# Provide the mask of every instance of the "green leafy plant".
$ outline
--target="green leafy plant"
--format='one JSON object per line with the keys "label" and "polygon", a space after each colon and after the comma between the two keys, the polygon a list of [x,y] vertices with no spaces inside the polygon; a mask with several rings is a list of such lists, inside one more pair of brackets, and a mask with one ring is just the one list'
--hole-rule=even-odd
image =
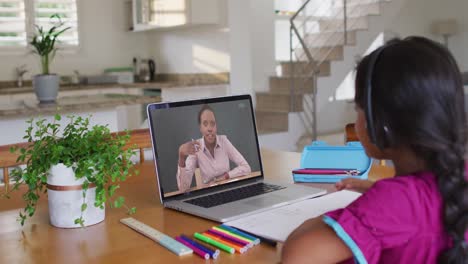
{"label": "green leafy plant", "polygon": [[[19,215],[19,220],[23,226],[26,219],[34,215],[39,196],[47,191],[47,177],[51,166],[61,163],[73,169],[76,179],[83,179],[83,201],[80,218],[75,219],[75,224],[84,225],[83,213],[88,206],[85,201],[86,193],[91,183],[96,185],[96,199],[94,203],[95,207],[104,208],[106,202],[110,203],[110,207],[125,207],[130,215],[135,213],[136,209],[127,207],[123,197],[112,199],[121,182],[128,177],[139,172],[132,170],[133,163],[129,160],[136,153],[130,149],[123,150],[130,137],[129,133],[119,134],[111,134],[107,126],[97,125],[90,127],[89,118],[84,118],[72,115],[68,116],[69,121],[66,125],[60,126],[61,116],[57,114],[52,122],[48,122],[44,119],[37,120],[31,119],[27,121],[28,125],[24,139],[31,143],[25,148],[11,148],[10,151],[19,153],[18,162],[26,163],[26,167],[15,169],[11,174],[14,184],[9,192],[5,196],[9,196],[10,192],[17,190],[21,184],[26,184],[28,188],[27,192],[23,195],[26,205]],[[64,134],[59,136],[60,131]]]}
{"label": "green leafy plant", "polygon": [[42,26],[35,25],[37,32],[33,37],[30,43],[34,48],[34,52],[40,56],[42,69],[42,74],[47,75],[49,74],[49,68],[50,64],[55,56],[57,49],[55,46],[58,37],[71,27],[64,27],[64,23],[58,14],[55,14],[50,17],[51,22],[53,25],[49,30],[45,30]]}

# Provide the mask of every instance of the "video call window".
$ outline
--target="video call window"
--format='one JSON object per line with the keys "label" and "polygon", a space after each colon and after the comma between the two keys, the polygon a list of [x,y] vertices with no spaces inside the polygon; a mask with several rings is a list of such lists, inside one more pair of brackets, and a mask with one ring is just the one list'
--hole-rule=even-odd
{"label": "video call window", "polygon": [[249,100],[243,100],[214,103],[162,108],[150,108],[151,114],[151,120],[158,166],[158,175],[161,186],[161,192],[166,197],[202,189],[208,187],[254,177],[261,175],[260,162],[251,106]]}

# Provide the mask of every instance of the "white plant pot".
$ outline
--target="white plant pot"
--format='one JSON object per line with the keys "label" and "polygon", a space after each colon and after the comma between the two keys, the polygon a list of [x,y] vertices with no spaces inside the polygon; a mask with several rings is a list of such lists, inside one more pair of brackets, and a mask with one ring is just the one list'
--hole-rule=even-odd
{"label": "white plant pot", "polygon": [[33,87],[36,94],[37,98],[41,104],[55,103],[58,94],[59,86],[59,76],[55,74],[51,74],[47,75],[35,75],[33,78]]}
{"label": "white plant pot", "polygon": [[[51,168],[47,180],[48,187],[47,188],[48,195],[49,213],[50,221],[51,225],[62,228],[73,228],[80,227],[80,225],[74,223],[75,219],[79,218],[81,214],[81,207],[83,203],[83,195],[82,184],[85,179],[75,180],[75,174],[72,169],[60,163],[52,167]],[[105,216],[105,209],[96,208],[94,205],[96,187],[90,187],[87,191],[85,201],[88,205],[86,210],[83,213],[84,225],[87,226],[96,224],[104,220]]]}

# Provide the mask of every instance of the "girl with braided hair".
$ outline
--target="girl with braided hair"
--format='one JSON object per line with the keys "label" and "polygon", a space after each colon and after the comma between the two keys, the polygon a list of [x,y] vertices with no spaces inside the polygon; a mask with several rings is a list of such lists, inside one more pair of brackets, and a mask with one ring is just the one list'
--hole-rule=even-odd
{"label": "girl with braided hair", "polygon": [[338,262],[377,263],[468,263],[467,229],[468,219],[468,188],[465,163],[467,137],[463,87],[459,69],[453,57],[445,47],[428,39],[420,37],[409,37],[403,40],[393,40],[363,58],[357,67],[355,100],[357,113],[356,132],[368,155],[374,158],[392,160],[395,167],[395,177],[374,182],[347,179],[337,184],[338,189],[358,189],[364,194],[345,208],[329,212],[320,217],[306,221],[289,236],[283,248],[282,257],[283,263],[334,263]]}

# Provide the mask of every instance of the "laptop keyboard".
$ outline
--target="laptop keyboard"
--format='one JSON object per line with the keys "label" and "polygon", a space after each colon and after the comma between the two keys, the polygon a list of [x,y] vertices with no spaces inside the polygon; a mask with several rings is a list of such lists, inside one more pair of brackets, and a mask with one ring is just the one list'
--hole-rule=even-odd
{"label": "laptop keyboard", "polygon": [[214,194],[192,199],[185,202],[206,208],[208,208],[235,201],[263,194],[282,189],[287,188],[285,187],[276,185],[261,183],[250,185]]}

